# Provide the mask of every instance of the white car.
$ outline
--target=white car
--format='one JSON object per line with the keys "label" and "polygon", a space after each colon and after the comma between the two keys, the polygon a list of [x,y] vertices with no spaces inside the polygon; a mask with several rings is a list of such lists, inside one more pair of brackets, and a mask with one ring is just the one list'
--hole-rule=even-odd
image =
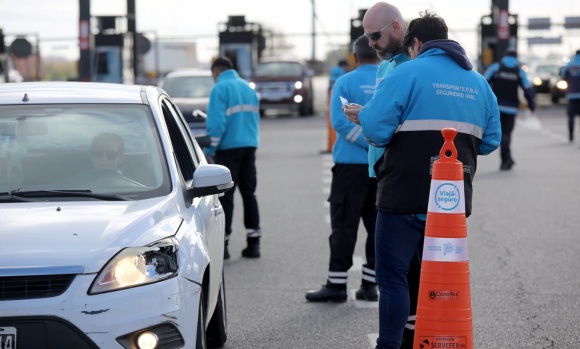
{"label": "white car", "polygon": [[208,164],[185,121],[168,95],[160,88],[149,86],[72,82],[3,84],[0,89],[0,349],[54,348],[193,348],[222,347],[227,338],[226,305],[223,272],[224,238],[224,215],[218,196],[234,186],[227,167]]}
{"label": "white car", "polygon": [[215,83],[210,70],[192,69],[185,68],[173,70],[169,73],[159,82],[159,86],[166,91],[183,114],[195,137],[200,137],[206,135],[205,126],[205,117],[209,102],[209,95]]}

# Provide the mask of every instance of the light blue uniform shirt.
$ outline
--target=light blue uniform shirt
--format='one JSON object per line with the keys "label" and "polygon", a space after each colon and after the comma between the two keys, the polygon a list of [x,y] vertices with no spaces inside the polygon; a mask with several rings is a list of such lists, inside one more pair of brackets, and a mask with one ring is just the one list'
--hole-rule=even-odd
{"label": "light blue uniform shirt", "polygon": [[[409,60],[409,58],[405,53],[400,53],[389,60],[385,60],[381,62],[377,71],[376,86],[394,69],[399,65]],[[376,147],[372,145],[369,145],[368,153],[369,173],[369,177],[376,177],[376,174],[374,170],[374,166],[378,160],[382,157],[384,152],[384,148]]]}

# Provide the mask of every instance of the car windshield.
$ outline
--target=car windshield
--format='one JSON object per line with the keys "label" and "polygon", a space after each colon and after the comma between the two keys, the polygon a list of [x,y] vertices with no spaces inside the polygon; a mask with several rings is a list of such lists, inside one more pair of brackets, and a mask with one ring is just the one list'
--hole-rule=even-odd
{"label": "car windshield", "polygon": [[556,65],[540,65],[536,67],[536,72],[541,73],[557,73],[559,69],[560,68]]}
{"label": "car windshield", "polygon": [[150,110],[145,105],[92,105],[52,105],[0,106],[0,193],[10,193],[32,191],[85,191],[98,194],[117,194],[134,200],[166,195],[171,188],[161,145]]}
{"label": "car windshield", "polygon": [[205,98],[209,97],[210,92],[214,84],[213,76],[181,76],[179,77],[169,77],[163,85],[163,89],[173,98]]}
{"label": "car windshield", "polygon": [[291,62],[269,62],[267,63],[262,63],[258,64],[255,70],[254,76],[258,77],[273,76],[291,76],[302,77],[302,68],[299,63]]}

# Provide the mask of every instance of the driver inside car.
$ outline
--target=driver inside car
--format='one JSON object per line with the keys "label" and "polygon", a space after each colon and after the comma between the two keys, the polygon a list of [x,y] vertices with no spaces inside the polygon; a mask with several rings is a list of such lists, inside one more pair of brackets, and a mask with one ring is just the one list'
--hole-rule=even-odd
{"label": "driver inside car", "polygon": [[124,146],[123,138],[117,134],[112,132],[101,132],[93,138],[91,146],[91,154],[93,167],[98,170],[107,170],[114,171],[119,174],[122,174],[120,166],[123,160]]}

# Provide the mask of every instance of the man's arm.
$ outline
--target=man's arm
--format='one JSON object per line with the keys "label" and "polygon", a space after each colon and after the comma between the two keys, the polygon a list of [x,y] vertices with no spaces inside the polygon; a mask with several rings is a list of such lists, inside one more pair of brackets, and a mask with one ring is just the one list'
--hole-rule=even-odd
{"label": "man's arm", "polygon": [[533,86],[524,70],[520,67],[519,72],[521,86],[524,92],[524,96],[526,99],[528,103],[528,107],[532,112],[535,110],[536,106],[535,98],[535,93],[533,87]]}
{"label": "man's arm", "polygon": [[206,128],[207,134],[210,138],[211,142],[211,146],[203,148],[206,156],[214,156],[216,149],[220,142],[226,127],[226,118],[225,113],[227,104],[226,103],[226,97],[220,92],[217,86],[210,92],[206,123]]}
{"label": "man's arm", "polygon": [[344,82],[344,80],[339,78],[335,84],[332,93],[330,107],[330,111],[331,123],[334,130],[349,142],[366,149],[368,148],[368,144],[362,135],[362,131],[360,125],[355,124],[348,119],[343,111],[343,106],[340,97],[343,97],[350,101],[351,96]]}
{"label": "man's arm", "polygon": [[486,155],[492,152],[497,149],[500,143],[502,134],[500,120],[499,110],[496,97],[492,92],[491,96],[490,101],[488,108],[489,112],[487,122],[483,131],[482,139],[480,144],[479,151],[478,155]]}
{"label": "man's arm", "polygon": [[404,102],[400,88],[394,89],[387,88],[388,86],[397,83],[392,81],[396,81],[397,76],[395,71],[379,83],[372,99],[359,111],[358,118],[363,128],[363,133],[371,145],[379,147],[383,147],[387,145],[392,137],[396,132],[401,121]]}

